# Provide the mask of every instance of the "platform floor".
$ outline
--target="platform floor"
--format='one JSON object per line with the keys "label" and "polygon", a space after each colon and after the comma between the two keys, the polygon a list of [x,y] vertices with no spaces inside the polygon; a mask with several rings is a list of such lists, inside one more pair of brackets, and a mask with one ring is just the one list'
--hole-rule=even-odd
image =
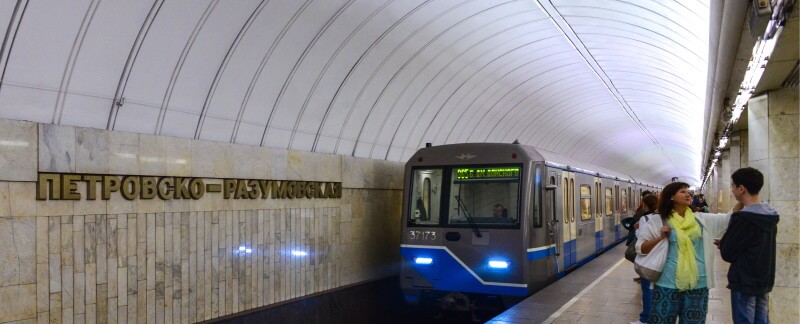
{"label": "platform floor", "polygon": [[[632,263],[624,259],[625,244],[620,244],[590,262],[487,322],[493,324],[520,323],[564,323],[623,324],[638,320],[641,309],[641,290],[639,284],[632,280],[636,277]],[[719,252],[715,250],[715,273],[719,288],[710,289],[707,323],[732,323],[730,305],[730,291],[724,288],[727,284],[726,275],[729,265],[720,258]]]}

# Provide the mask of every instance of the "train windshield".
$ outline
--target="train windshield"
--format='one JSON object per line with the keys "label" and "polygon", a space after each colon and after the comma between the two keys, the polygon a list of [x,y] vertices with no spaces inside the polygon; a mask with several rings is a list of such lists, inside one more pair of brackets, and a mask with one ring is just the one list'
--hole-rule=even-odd
{"label": "train windshield", "polygon": [[451,176],[448,224],[453,225],[466,225],[472,223],[478,225],[491,225],[518,224],[519,185],[521,174],[521,166],[475,166],[473,167],[453,167]]}

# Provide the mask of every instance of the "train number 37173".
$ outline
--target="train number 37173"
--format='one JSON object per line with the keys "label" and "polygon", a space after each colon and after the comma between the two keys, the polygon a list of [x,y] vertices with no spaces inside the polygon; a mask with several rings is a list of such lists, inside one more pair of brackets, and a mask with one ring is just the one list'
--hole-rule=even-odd
{"label": "train number 37173", "polygon": [[428,231],[410,230],[409,233],[409,238],[412,240],[430,240],[434,241],[437,239],[436,236],[437,233],[434,231]]}

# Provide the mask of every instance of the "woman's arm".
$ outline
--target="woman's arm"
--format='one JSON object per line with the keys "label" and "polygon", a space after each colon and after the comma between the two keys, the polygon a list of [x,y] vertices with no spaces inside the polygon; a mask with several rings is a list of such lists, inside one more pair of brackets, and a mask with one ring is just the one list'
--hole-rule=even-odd
{"label": "woman's arm", "polygon": [[648,254],[657,244],[663,240],[668,238],[671,230],[670,226],[662,226],[661,231],[661,235],[654,239],[643,242],[640,249],[642,254]]}

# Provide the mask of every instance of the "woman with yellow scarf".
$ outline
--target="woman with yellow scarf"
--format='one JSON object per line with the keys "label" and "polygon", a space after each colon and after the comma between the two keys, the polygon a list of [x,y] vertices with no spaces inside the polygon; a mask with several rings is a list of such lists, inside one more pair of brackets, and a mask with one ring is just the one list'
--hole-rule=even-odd
{"label": "woman with yellow scarf", "polygon": [[678,182],[667,185],[662,191],[658,207],[658,214],[662,217],[651,217],[647,224],[642,226],[656,226],[661,228],[661,236],[641,242],[640,252],[646,255],[656,244],[664,239],[668,239],[668,254],[660,277],[654,284],[650,315],[648,323],[675,323],[679,317],[681,323],[705,323],[708,307],[708,288],[714,288],[714,239],[721,237],[727,227],[730,214],[715,214],[692,212],[691,205],[694,197],[688,192],[689,184]]}

